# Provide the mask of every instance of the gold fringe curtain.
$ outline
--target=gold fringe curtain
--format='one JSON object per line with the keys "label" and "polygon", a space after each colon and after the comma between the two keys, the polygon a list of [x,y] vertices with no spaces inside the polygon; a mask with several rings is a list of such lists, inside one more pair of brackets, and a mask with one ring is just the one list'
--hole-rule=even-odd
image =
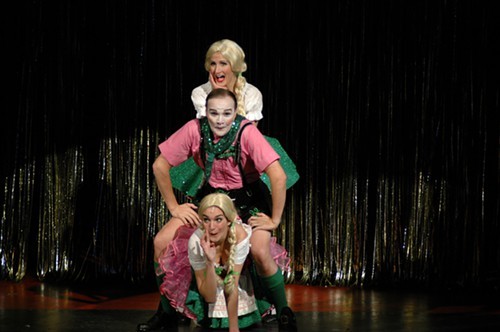
{"label": "gold fringe curtain", "polygon": [[499,104],[498,67],[493,61],[493,10],[469,1],[343,1],[333,2],[267,1],[261,6],[228,3],[217,9],[222,20],[214,27],[212,6],[209,2],[105,1],[95,5],[86,1],[18,2],[9,37],[12,46],[9,97],[2,124],[2,180],[0,243],[0,279],[22,280],[28,272],[44,280],[92,281],[112,279],[135,283],[152,282],[152,237],[169,217],[150,171],[160,142],[194,115],[189,92],[207,79],[203,64],[205,50],[215,39],[232,38],[245,49],[248,65],[247,80],[261,89],[264,97],[264,119],[258,126],[265,134],[278,138],[296,163],[302,179],[289,190],[285,215],[277,236],[293,257],[293,268],[286,280],[306,284],[362,286],[375,285],[463,286],[486,287],[498,285],[500,274],[498,173],[499,167]]}

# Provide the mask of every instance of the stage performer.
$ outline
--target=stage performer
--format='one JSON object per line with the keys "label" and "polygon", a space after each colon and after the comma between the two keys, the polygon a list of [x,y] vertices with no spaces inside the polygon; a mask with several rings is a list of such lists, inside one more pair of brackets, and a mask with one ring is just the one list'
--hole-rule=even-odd
{"label": "stage performer", "polygon": [[[280,330],[296,330],[295,315],[288,305],[285,292],[285,284],[281,270],[271,256],[270,247],[272,233],[280,224],[286,197],[286,174],[280,163],[280,157],[257,128],[248,120],[237,114],[237,98],[229,89],[214,89],[208,94],[206,102],[206,117],[189,121],[159,146],[161,153],[152,165],[158,187],[172,217],[157,234],[154,239],[155,265],[180,226],[197,227],[201,222],[196,212],[198,198],[215,191],[223,191],[233,199],[243,221],[252,227],[251,246],[251,254],[260,280],[271,303],[276,307]],[[183,163],[190,157],[203,169],[204,177],[201,187],[194,198],[194,202],[179,204],[173,188],[170,170]],[[176,318],[175,311],[164,296],[162,302],[163,312],[158,313],[147,323],[138,325],[138,331],[148,331]],[[264,172],[268,176],[270,191],[259,178]]]}

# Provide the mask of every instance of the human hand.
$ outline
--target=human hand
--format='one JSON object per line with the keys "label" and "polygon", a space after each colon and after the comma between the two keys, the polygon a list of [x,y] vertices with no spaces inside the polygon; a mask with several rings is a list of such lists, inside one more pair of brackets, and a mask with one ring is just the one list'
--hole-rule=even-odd
{"label": "human hand", "polygon": [[189,203],[185,203],[177,206],[174,210],[170,211],[172,216],[181,220],[185,226],[192,227],[197,227],[200,225],[201,221],[196,211],[197,207],[195,204]]}
{"label": "human hand", "polygon": [[257,212],[252,214],[252,216],[248,219],[248,223],[252,228],[254,230],[265,230],[272,231],[274,230],[279,226],[273,222],[272,218],[267,215],[261,212]]}
{"label": "human hand", "polygon": [[227,89],[227,85],[219,85],[215,80],[213,75],[209,73],[209,80],[211,84],[212,88],[212,90],[219,89]]}
{"label": "human hand", "polygon": [[205,256],[208,262],[214,263],[216,254],[216,251],[215,244],[210,241],[208,228],[205,228],[205,232],[204,232],[200,242],[202,248],[205,254]]}

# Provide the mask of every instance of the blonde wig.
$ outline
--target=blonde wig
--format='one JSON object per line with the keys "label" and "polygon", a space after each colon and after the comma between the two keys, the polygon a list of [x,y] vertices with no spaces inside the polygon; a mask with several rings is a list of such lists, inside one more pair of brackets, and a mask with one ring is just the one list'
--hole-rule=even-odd
{"label": "blonde wig", "polygon": [[205,69],[210,73],[211,57],[216,53],[220,53],[230,64],[233,72],[237,78],[233,91],[237,97],[238,103],[237,113],[243,116],[246,116],[245,101],[243,90],[246,84],[246,80],[242,75],[247,69],[247,65],[245,61],[245,54],[242,48],[234,41],[227,39],[223,39],[213,43],[208,50],[205,57]]}
{"label": "blonde wig", "polygon": [[220,209],[231,223],[228,234],[227,240],[230,245],[227,273],[226,277],[223,280],[221,277],[219,283],[224,286],[224,292],[229,295],[233,290],[235,286],[234,275],[234,258],[236,250],[236,230],[234,226],[234,222],[238,216],[235,206],[231,198],[227,195],[223,193],[212,193],[203,198],[198,208],[198,213],[201,219],[203,219],[203,213],[210,207],[216,207]]}

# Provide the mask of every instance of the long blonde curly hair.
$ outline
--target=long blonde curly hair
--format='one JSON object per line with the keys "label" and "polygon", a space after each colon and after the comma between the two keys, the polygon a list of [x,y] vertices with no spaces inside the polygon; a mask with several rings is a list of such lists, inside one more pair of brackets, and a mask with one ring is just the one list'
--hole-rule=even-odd
{"label": "long blonde curly hair", "polygon": [[237,98],[238,103],[237,113],[245,117],[246,116],[245,99],[243,91],[246,84],[246,79],[242,75],[247,69],[247,65],[245,61],[245,54],[242,48],[234,41],[227,39],[223,39],[213,43],[208,50],[205,57],[205,69],[210,73],[211,58],[216,53],[220,53],[230,64],[233,72],[237,78],[234,88],[234,92]]}
{"label": "long blonde curly hair", "polygon": [[[224,279],[219,276],[219,284],[223,285],[225,294],[230,294],[233,290],[235,286],[234,273],[234,258],[236,250],[236,244],[237,240],[236,235],[236,229],[234,223],[238,216],[236,208],[231,198],[227,194],[221,193],[212,193],[203,198],[198,208],[198,213],[201,219],[203,219],[203,213],[210,207],[216,207],[220,209],[231,223],[228,234],[227,240],[230,245],[227,273]],[[203,222],[200,227],[204,229]]]}

